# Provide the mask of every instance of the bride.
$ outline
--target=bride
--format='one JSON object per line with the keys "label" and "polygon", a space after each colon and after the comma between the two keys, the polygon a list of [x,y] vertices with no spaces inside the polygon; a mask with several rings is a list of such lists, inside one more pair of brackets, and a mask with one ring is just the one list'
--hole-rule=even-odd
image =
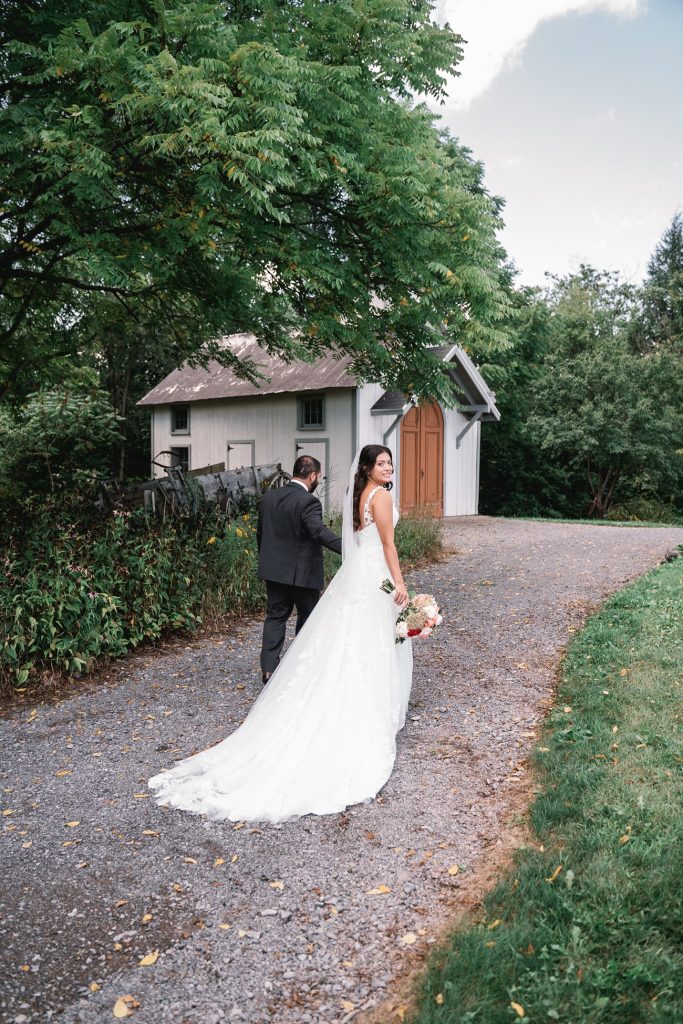
{"label": "bride", "polygon": [[[226,739],[149,780],[157,802],[218,820],[279,822],[309,813],[329,814],[374,797],[390,777],[395,757],[395,736],[404,724],[412,677],[411,641],[395,644],[394,628],[398,612],[409,601],[394,542],[394,528],[399,515],[385,486],[393,476],[392,451],[381,445],[366,445],[355,457],[344,502],[342,537],[343,563],[241,726]],[[379,588],[389,575],[396,588],[390,596]]]}

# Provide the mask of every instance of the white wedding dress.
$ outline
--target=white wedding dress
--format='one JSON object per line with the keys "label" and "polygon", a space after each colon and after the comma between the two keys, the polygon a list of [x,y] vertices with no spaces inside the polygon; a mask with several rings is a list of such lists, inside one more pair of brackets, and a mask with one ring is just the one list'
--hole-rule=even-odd
{"label": "white wedding dress", "polygon": [[[369,508],[372,492],[364,508],[364,526],[347,545],[345,524],[344,562],[240,727],[220,743],[179,763],[148,781],[157,802],[218,820],[279,822],[306,814],[330,814],[374,797],[390,777],[395,758],[397,733],[404,725],[412,678],[411,641],[395,644],[394,629],[399,610],[392,597],[379,589],[383,581],[390,577],[380,538]],[[399,514],[394,507],[394,525]]]}

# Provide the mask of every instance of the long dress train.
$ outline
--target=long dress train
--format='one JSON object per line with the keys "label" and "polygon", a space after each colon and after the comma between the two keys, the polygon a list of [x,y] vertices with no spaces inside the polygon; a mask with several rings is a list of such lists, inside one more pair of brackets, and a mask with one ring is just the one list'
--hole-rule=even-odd
{"label": "long dress train", "polygon": [[179,763],[149,780],[157,802],[218,820],[279,822],[308,813],[327,814],[373,798],[387,781],[394,765],[397,733],[404,725],[412,678],[411,641],[396,645],[393,632],[399,610],[391,597],[379,589],[389,574],[376,524],[371,523],[359,532],[354,550],[344,562],[240,727],[220,743]]}

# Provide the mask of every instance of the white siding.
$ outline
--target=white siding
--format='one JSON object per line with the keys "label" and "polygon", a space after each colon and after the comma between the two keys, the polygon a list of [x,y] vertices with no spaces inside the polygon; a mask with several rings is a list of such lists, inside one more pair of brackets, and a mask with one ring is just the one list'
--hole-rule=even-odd
{"label": "white siding", "polygon": [[[325,392],[325,430],[304,431],[298,430],[296,394],[272,395],[191,403],[190,434],[171,434],[170,406],[154,406],[151,427],[152,450],[154,455],[173,446],[190,446],[190,469],[227,461],[227,442],[254,441],[256,464],[279,462],[290,472],[295,458],[295,441],[310,436],[311,441],[326,439],[328,452],[326,512],[341,508],[350,463],[357,447],[370,443],[383,443],[384,433],[392,426],[395,416],[371,416],[370,408],[384,392],[381,386],[367,383],[354,395],[353,389],[336,389]],[[469,418],[454,410],[443,409],[444,421],[444,516],[454,516],[478,514],[480,423],[475,424],[464,437],[460,449],[456,448],[455,437],[466,424]],[[396,470],[394,496],[400,505],[400,424],[386,440],[393,452]],[[163,476],[162,468],[153,467],[154,476]]]}
{"label": "white siding", "polygon": [[[368,383],[358,390],[356,406],[356,449],[368,444],[385,444],[384,435],[390,428],[396,419],[396,415],[371,415],[370,411],[375,402],[384,394],[385,389],[376,384]],[[385,442],[392,451],[395,469],[393,494],[395,503],[400,506],[400,421]]]}
{"label": "white siding", "polygon": [[[191,403],[190,432],[186,434],[171,434],[170,406],[156,406],[153,411],[151,431],[153,455],[176,446],[189,446],[191,469],[227,461],[227,442],[254,442],[256,464],[279,462],[290,473],[295,457],[296,438],[328,439],[329,464],[326,468],[328,481],[327,510],[340,508],[352,457],[353,405],[353,389],[336,389],[325,392],[325,429],[301,431],[297,425],[297,396],[292,394],[261,396]],[[163,468],[152,467],[155,476],[163,476]]]}
{"label": "white siding", "polygon": [[460,448],[456,448],[456,436],[468,422],[468,418],[457,410],[444,410],[444,516],[474,515],[478,513],[480,423],[478,422],[469,430],[462,440]]}

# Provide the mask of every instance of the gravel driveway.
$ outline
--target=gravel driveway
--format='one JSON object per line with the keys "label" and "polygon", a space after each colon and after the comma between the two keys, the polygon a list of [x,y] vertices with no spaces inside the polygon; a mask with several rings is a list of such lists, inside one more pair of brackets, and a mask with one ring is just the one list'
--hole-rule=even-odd
{"label": "gravel driveway", "polygon": [[534,729],[546,711],[562,650],[591,607],[657,562],[683,539],[683,528],[638,529],[538,523],[473,517],[449,521],[446,535],[455,552],[447,561],[411,575],[411,584],[438,594],[444,605],[445,625],[417,651],[410,717],[400,738],[395,772],[379,798],[343,814],[260,828],[210,822],[156,806],[147,793],[145,780],[176,759],[216,742],[240,722],[259,691],[259,622],[243,621],[230,633],[141,653],[112,668],[98,684],[73,687],[61,701],[17,710],[1,723],[4,865],[0,899],[2,975],[0,1017],[13,1023],[110,1021],[117,999],[127,995],[132,1024],[212,1024],[221,1021],[334,1024],[361,1018],[372,1007],[398,998],[396,979],[407,974],[487,873],[507,840],[512,809],[523,807],[529,791],[524,760],[534,743]]}

